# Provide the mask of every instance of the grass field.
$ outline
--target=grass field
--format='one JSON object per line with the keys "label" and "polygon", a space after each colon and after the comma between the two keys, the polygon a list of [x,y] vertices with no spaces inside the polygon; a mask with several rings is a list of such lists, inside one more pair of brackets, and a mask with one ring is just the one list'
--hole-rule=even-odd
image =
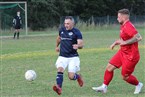
{"label": "grass field", "polygon": [[[56,69],[54,65],[58,55],[55,51],[55,45],[56,33],[50,34],[52,35],[47,34],[42,36],[21,36],[19,40],[10,38],[1,38],[1,43],[0,48],[1,54],[0,77],[0,81],[1,85],[0,92],[1,97],[55,97],[59,96],[54,92],[53,93],[52,87],[55,83],[56,73]],[[70,81],[67,76],[67,71],[64,75],[63,92],[60,97],[145,97],[145,88],[143,88],[141,93],[138,95],[133,94],[135,87],[124,82],[121,77],[120,70],[116,70],[114,77],[108,88],[107,94],[97,93],[90,88],[93,86],[98,86],[102,84],[104,71],[108,61],[119,48],[120,47],[116,47],[115,50],[111,50],[108,48],[111,43],[118,38],[119,32],[119,27],[110,27],[104,27],[96,29],[82,31],[85,44],[84,49],[80,50],[79,51],[81,62],[81,70],[80,72],[83,76],[85,83],[84,87],[80,88],[76,81]],[[139,43],[139,47],[141,56],[141,60],[138,64],[134,73],[141,82],[145,83],[145,27],[137,27],[138,30],[144,39]],[[26,81],[24,77],[25,72],[29,69],[32,69],[36,71],[37,77],[35,81],[31,82]],[[8,34],[11,35],[13,34]]]}

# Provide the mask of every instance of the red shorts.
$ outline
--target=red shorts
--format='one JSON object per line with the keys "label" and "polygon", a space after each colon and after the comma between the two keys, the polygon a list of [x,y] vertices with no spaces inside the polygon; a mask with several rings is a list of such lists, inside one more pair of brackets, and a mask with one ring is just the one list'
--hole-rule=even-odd
{"label": "red shorts", "polygon": [[116,66],[114,67],[120,68],[122,65],[122,71],[121,72],[123,76],[128,76],[132,74],[134,70],[137,63],[138,63],[139,59],[134,61],[129,60],[123,56],[123,55],[120,50],[110,59],[109,63],[111,63],[109,64]]}

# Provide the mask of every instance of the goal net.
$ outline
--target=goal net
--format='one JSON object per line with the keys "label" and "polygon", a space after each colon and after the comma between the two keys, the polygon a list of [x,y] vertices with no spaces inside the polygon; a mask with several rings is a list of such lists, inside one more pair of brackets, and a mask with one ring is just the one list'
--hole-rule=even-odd
{"label": "goal net", "polygon": [[17,15],[17,11],[20,11],[21,15],[20,15],[22,19],[22,25],[21,34],[23,35],[27,35],[27,3],[25,2],[0,2],[0,28],[1,36],[9,36],[13,35],[14,30],[13,25],[13,18]]}

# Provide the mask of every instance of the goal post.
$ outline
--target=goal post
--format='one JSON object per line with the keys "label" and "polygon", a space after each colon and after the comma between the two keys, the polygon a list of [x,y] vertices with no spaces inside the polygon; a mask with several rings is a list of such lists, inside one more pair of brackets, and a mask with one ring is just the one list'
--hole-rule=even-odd
{"label": "goal post", "polygon": [[[24,15],[25,19],[24,19],[24,22],[25,22],[25,35],[28,35],[28,23],[27,23],[27,2],[26,1],[14,1],[14,2],[0,2],[0,10],[3,10],[3,9],[9,9],[14,7],[19,7],[20,9],[24,11],[25,16]],[[21,4],[24,4],[24,7],[23,6],[21,6]],[[3,24],[3,23],[1,23],[1,20],[0,23],[1,23],[0,26],[1,26],[1,24]],[[7,6],[5,6],[6,4]],[[16,11],[15,14],[16,14]],[[1,18],[1,16],[0,17]],[[9,4],[10,4],[10,5]],[[8,5],[9,5],[9,6]],[[1,12],[1,11],[0,11]]]}

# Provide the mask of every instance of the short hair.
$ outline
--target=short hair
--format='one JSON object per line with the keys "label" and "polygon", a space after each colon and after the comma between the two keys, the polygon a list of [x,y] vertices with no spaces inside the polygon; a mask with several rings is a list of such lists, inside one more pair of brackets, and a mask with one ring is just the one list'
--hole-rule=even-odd
{"label": "short hair", "polygon": [[73,21],[73,23],[75,23],[74,18],[71,16],[66,16],[65,19],[69,19]]}
{"label": "short hair", "polygon": [[127,15],[130,15],[130,13],[128,9],[122,9],[117,12],[119,13]]}
{"label": "short hair", "polygon": [[17,12],[20,12],[20,10],[17,10]]}

